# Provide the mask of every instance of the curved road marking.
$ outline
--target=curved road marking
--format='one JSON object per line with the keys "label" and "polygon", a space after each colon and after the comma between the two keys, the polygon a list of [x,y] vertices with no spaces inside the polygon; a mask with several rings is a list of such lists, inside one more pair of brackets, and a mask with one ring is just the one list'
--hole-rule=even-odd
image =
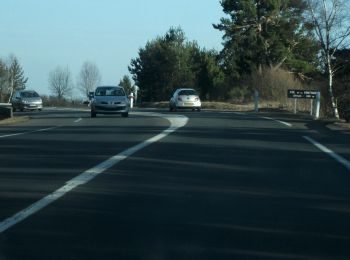
{"label": "curved road marking", "polygon": [[100,174],[142,149],[153,143],[157,142],[187,124],[188,118],[184,116],[176,115],[164,115],[156,113],[133,113],[133,114],[145,116],[154,116],[161,117],[168,120],[170,123],[170,127],[159,134],[144,141],[116,155],[111,157],[103,162],[92,168],[87,170],[69,181],[63,186],[55,191],[12,216],[0,222],[0,234],[20,222],[39,211],[60,198],[77,187],[90,181]]}
{"label": "curved road marking", "polygon": [[74,123],[78,123],[78,122],[82,121],[82,118],[78,118],[78,119],[74,121]]}
{"label": "curved road marking", "polygon": [[263,119],[270,120],[274,121],[289,127],[292,127],[293,125],[289,123],[282,121],[274,119],[270,117],[262,117]]}
{"label": "curved road marking", "polygon": [[319,143],[313,139],[307,136],[303,136],[303,138],[310,142],[312,144],[320,150],[328,155],[337,161],[350,171],[350,163],[348,160],[334,152],[328,148],[323,145]]}

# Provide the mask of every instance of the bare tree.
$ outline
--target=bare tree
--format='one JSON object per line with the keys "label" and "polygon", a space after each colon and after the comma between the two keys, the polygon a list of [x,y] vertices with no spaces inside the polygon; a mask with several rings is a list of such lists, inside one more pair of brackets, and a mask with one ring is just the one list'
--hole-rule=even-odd
{"label": "bare tree", "polygon": [[82,66],[79,76],[78,82],[79,88],[83,94],[87,97],[89,97],[89,92],[93,91],[96,87],[101,81],[101,76],[98,67],[94,63],[86,61]]}
{"label": "bare tree", "polygon": [[68,96],[72,91],[73,87],[72,79],[72,75],[68,67],[64,68],[62,68],[58,66],[56,69],[50,72],[48,82],[49,80],[49,86],[52,93],[56,96],[58,100],[61,100]]}
{"label": "bare tree", "polygon": [[333,87],[334,76],[337,71],[337,69],[334,63],[334,56],[338,49],[345,48],[350,34],[350,22],[348,13],[349,11],[348,0],[307,0],[307,2],[311,20],[315,28],[315,32],[321,47],[321,56],[328,78],[328,89],[332,105],[334,116],[339,120],[339,115]]}

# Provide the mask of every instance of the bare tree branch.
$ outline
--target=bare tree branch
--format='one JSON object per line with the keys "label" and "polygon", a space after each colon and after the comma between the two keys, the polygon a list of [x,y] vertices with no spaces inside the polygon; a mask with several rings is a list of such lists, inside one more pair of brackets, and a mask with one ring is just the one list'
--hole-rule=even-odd
{"label": "bare tree branch", "polygon": [[49,77],[49,85],[51,92],[59,99],[57,100],[61,100],[68,96],[71,92],[73,88],[72,78],[71,73],[68,67],[64,68],[58,67],[56,69],[50,72]]}
{"label": "bare tree branch", "polygon": [[307,2],[311,19],[315,27],[315,34],[318,39],[322,49],[321,53],[321,57],[324,63],[328,77],[328,89],[330,96],[333,110],[335,118],[339,118],[339,115],[334,94],[333,85],[334,76],[338,70],[333,63],[333,59],[335,54],[343,45],[350,36],[350,23],[349,17],[346,12],[346,10],[350,10],[346,7],[346,1],[342,0],[322,0],[322,3],[318,0],[308,0]]}
{"label": "bare tree branch", "polygon": [[79,76],[78,83],[80,91],[81,89],[82,94],[86,96],[87,97],[89,97],[89,92],[92,92],[101,81],[101,76],[98,68],[97,65],[91,62],[86,61],[82,66]]}

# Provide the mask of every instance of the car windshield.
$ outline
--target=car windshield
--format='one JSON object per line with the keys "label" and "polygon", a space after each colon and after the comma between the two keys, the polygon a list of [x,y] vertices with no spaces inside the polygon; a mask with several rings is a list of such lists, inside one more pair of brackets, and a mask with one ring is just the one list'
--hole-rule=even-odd
{"label": "car windshield", "polygon": [[125,94],[122,88],[110,87],[99,87],[101,88],[97,88],[95,95],[98,96],[125,96]]}
{"label": "car windshield", "polygon": [[179,95],[198,95],[196,91],[191,89],[187,90],[181,90],[179,93]]}
{"label": "car windshield", "polygon": [[22,98],[32,98],[39,97],[39,95],[35,92],[21,92],[20,95]]}

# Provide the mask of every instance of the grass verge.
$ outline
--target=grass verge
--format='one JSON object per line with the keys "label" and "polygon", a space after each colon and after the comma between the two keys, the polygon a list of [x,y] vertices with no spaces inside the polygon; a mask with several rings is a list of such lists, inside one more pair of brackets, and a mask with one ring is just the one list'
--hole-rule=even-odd
{"label": "grass verge", "polygon": [[20,116],[18,117],[7,118],[3,119],[5,118],[0,118],[0,125],[9,125],[25,122],[31,119],[30,118],[29,116]]}

